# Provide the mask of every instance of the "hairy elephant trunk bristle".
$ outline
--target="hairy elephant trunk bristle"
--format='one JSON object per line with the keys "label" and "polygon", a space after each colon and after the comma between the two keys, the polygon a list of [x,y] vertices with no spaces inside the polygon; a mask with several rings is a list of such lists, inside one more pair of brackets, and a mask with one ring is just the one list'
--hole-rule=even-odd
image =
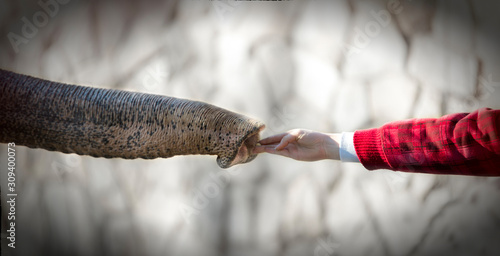
{"label": "hairy elephant trunk bristle", "polygon": [[217,163],[223,168],[250,161],[256,156],[252,152],[259,138],[259,133],[264,127],[263,123],[247,117],[206,103],[158,95],[71,85],[49,81],[0,69],[0,143],[12,142],[33,148],[42,148],[47,150],[109,158],[115,157],[128,159],[141,158],[149,159],[161,157],[165,158],[177,155],[201,154],[218,155]]}

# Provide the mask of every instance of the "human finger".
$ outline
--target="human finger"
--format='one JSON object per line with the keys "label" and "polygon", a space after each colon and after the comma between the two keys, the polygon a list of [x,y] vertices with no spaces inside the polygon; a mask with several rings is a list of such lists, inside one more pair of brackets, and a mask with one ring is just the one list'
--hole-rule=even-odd
{"label": "human finger", "polygon": [[256,154],[258,154],[266,152],[265,150],[266,146],[257,146],[253,149],[253,153]]}
{"label": "human finger", "polygon": [[287,149],[283,150],[276,150],[274,146],[259,146],[259,148],[256,147],[254,150],[254,152],[258,151],[259,152],[264,152],[272,154],[279,155],[287,157],[291,157],[288,155],[290,154],[288,150]]}
{"label": "human finger", "polygon": [[277,134],[266,138],[259,141],[260,144],[263,145],[268,145],[274,143],[279,143],[282,139],[282,138],[288,134],[289,133],[280,133],[282,134]]}

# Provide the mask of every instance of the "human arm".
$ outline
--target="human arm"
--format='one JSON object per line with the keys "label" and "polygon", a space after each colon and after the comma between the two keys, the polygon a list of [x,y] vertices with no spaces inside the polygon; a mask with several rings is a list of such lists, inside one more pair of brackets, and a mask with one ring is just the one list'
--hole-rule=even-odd
{"label": "human arm", "polygon": [[483,108],[469,114],[465,113],[452,114],[438,118],[414,119],[392,122],[378,128],[356,131],[353,138],[342,138],[341,134],[325,134],[304,130],[293,130],[283,134],[276,135],[261,141],[255,152],[259,153],[264,152],[290,157],[297,160],[312,161],[324,159],[345,160],[341,156],[342,148],[348,148],[349,144],[354,145],[356,156],[367,170],[388,169],[410,172],[419,172],[437,174],[453,174],[483,176],[500,176],[500,110],[494,110]]}
{"label": "human arm", "polygon": [[388,169],[409,172],[420,172],[436,174],[453,174],[483,176],[500,176],[500,110],[483,108],[470,113],[460,113],[447,115],[440,118],[412,119],[388,123],[379,128],[356,131],[354,138],[354,143],[357,155],[364,167],[370,170],[379,169]]}

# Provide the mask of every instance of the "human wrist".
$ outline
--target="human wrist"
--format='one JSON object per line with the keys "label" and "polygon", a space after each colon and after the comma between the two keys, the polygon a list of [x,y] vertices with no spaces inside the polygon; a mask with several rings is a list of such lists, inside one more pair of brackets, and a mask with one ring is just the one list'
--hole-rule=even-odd
{"label": "human wrist", "polygon": [[342,134],[336,133],[327,133],[326,136],[324,143],[325,157],[325,159],[337,160],[341,160],[340,159],[339,149],[342,137]]}

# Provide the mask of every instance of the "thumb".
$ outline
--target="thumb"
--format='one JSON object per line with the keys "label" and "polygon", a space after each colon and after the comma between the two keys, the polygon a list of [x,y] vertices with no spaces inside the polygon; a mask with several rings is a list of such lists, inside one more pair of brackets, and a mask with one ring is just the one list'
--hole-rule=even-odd
{"label": "thumb", "polygon": [[297,135],[291,134],[287,134],[287,135],[283,137],[281,141],[275,148],[278,151],[283,150],[288,144],[293,142],[296,141]]}

